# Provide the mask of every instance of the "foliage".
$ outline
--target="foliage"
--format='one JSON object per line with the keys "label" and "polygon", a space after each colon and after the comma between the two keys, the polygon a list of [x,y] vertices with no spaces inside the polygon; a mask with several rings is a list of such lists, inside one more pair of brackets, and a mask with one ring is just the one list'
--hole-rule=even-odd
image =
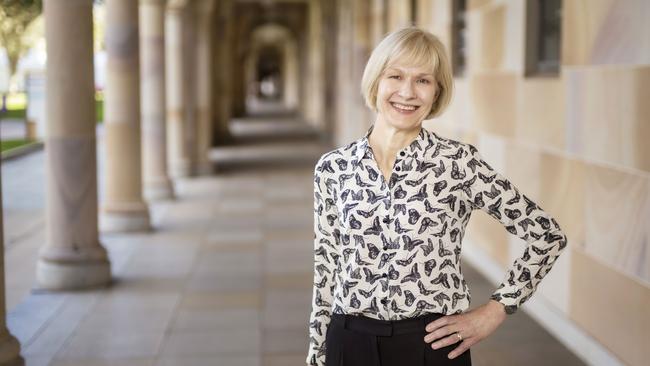
{"label": "foliage", "polygon": [[4,152],[30,143],[32,141],[20,139],[13,139],[15,140],[10,140],[0,141],[0,150]]}
{"label": "foliage", "polygon": [[31,40],[24,36],[29,26],[42,12],[42,0],[0,0],[0,45],[5,48],[9,59],[10,71],[10,75],[14,75],[20,58],[31,46]]}

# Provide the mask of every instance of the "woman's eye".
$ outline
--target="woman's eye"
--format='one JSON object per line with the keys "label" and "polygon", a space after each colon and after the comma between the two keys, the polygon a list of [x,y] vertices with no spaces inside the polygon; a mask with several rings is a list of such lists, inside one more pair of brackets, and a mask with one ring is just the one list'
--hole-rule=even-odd
{"label": "woman's eye", "polygon": [[388,77],[391,78],[395,78],[396,79],[400,77],[397,75],[392,75]]}
{"label": "woman's eye", "polygon": [[428,83],[430,82],[426,79],[421,79],[422,82],[426,84],[427,83]]}

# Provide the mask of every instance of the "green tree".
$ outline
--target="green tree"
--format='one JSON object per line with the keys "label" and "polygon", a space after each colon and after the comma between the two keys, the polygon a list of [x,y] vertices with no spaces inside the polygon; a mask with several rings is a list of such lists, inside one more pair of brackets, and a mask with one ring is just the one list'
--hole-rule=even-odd
{"label": "green tree", "polygon": [[42,12],[42,0],[0,0],[0,44],[6,51],[9,60],[10,72],[10,77],[15,74],[17,66],[19,60],[32,45],[31,39],[25,36],[27,30],[29,26]]}

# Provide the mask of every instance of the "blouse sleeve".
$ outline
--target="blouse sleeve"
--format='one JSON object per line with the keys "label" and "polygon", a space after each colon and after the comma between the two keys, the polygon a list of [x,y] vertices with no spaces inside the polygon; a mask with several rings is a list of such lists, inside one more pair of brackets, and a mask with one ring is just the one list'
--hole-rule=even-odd
{"label": "blouse sleeve", "polygon": [[321,157],[315,166],[314,175],[314,283],[309,328],[309,349],[306,361],[308,365],[323,366],[325,362],[325,338],[330,321],[335,285],[335,276],[338,259],[338,249],[340,234],[340,229],[335,201],[337,184],[335,180],[328,177],[328,173],[333,172],[329,162]]}
{"label": "blouse sleeve", "polygon": [[466,188],[472,209],[480,208],[498,221],[511,233],[524,240],[527,243],[522,255],[516,258],[508,270],[502,282],[489,298],[504,304],[506,314],[514,314],[524,302],[532,296],[540,282],[550,270],[562,251],[567,246],[567,238],[554,218],[528,197],[522,193],[506,178],[487,163],[473,145],[468,144],[469,149],[467,165]]}

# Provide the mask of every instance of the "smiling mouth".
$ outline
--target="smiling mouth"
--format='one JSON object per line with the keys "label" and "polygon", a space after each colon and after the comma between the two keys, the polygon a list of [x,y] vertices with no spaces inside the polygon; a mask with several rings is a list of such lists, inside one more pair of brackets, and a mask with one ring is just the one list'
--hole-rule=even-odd
{"label": "smiling mouth", "polygon": [[418,109],[419,107],[420,106],[408,105],[392,102],[390,102],[391,105],[397,109],[403,111],[414,111]]}

